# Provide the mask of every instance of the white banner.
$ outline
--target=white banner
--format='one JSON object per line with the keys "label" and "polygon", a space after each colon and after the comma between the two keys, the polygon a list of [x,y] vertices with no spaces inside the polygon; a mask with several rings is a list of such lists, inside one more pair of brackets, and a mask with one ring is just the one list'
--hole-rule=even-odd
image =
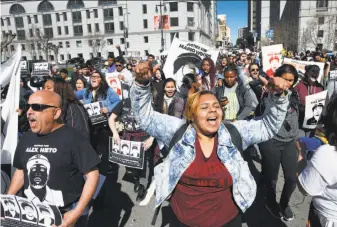
{"label": "white banner", "polygon": [[49,69],[49,63],[47,62],[40,62],[38,63],[34,63],[34,71],[48,71]]}
{"label": "white banner", "polygon": [[276,69],[281,66],[282,60],[282,53],[283,45],[281,44],[276,44],[278,45],[265,46],[261,48],[262,50],[263,67],[263,71],[270,77],[273,77]]}
{"label": "white banner", "polygon": [[[289,64],[294,66],[297,70],[299,74],[303,76],[305,73],[305,67],[308,65],[315,65],[319,67],[320,69],[319,78],[318,76],[317,81],[321,83],[323,78],[324,70],[324,63],[320,62],[308,61],[302,61],[288,58],[284,58],[283,64]],[[298,78],[301,79],[303,78]]]}
{"label": "white banner", "polygon": [[119,79],[118,78],[119,73],[118,72],[114,72],[112,73],[106,73],[105,77],[108,84],[115,92],[120,98],[122,101],[122,94],[121,83]]}
{"label": "white banner", "polygon": [[311,129],[315,129],[319,121],[324,108],[325,102],[327,95],[327,91],[323,91],[318,93],[311,95],[305,97],[306,101],[305,112],[305,116],[303,124],[303,128]]}
{"label": "white banner", "polygon": [[[11,65],[1,64],[2,70],[0,70],[9,74],[2,74],[1,77],[10,77],[10,83],[7,95],[5,100],[1,106],[1,118],[5,121],[3,128],[2,136],[5,136],[1,140],[3,143],[1,149],[1,164],[12,164],[13,159],[18,140],[18,114],[16,111],[19,107],[20,83],[20,73],[21,45],[18,45],[16,49],[17,51],[15,55],[7,62],[11,62]],[[8,68],[9,69],[3,69]]]}
{"label": "white banner", "polygon": [[183,77],[185,73],[183,70],[185,65],[192,63],[200,69],[202,60],[206,57],[211,58],[215,65],[219,52],[218,50],[211,49],[211,48],[203,44],[195,42],[185,41],[179,40],[176,36],[171,44],[165,64],[163,70],[165,74],[166,78],[171,78],[175,79],[177,84],[177,88],[181,87]]}

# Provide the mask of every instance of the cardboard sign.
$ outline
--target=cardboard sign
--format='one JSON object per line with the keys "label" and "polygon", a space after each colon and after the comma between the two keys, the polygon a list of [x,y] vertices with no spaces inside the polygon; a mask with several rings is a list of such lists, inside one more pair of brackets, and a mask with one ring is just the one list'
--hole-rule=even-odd
{"label": "cardboard sign", "polygon": [[166,78],[172,78],[176,80],[178,90],[182,84],[182,80],[184,75],[188,73],[183,69],[188,69],[187,65],[191,63],[195,65],[199,69],[201,69],[201,63],[204,58],[208,57],[212,59],[215,64],[220,51],[211,48],[201,43],[188,41],[189,42],[179,40],[176,36],[171,44],[165,64],[163,70],[165,74]]}
{"label": "cardboard sign", "polygon": [[122,98],[122,92],[121,83],[119,79],[118,78],[118,74],[120,73],[115,72],[113,73],[106,73],[106,80],[108,84],[115,92],[119,97],[121,100]]}
{"label": "cardboard sign", "polygon": [[281,66],[282,62],[282,52],[283,46],[282,44],[278,44],[276,45],[266,46],[262,47],[262,52],[263,66],[263,70],[269,77],[273,77],[275,72],[277,68]]}
{"label": "cardboard sign", "polygon": [[105,122],[107,121],[107,117],[102,113],[101,112],[100,110],[104,107],[102,102],[95,102],[93,103],[85,104],[84,107],[87,112],[89,116],[90,122],[91,120],[92,125],[94,125]]}
{"label": "cardboard sign", "polygon": [[38,63],[34,63],[34,71],[45,71],[47,70],[48,72],[49,68],[49,63],[47,62],[40,62]]}
{"label": "cardboard sign", "polygon": [[303,128],[311,129],[315,129],[320,119],[324,108],[325,102],[327,95],[327,91],[323,91],[318,93],[311,95],[305,97],[306,101],[305,112],[305,116],[303,124]]}
{"label": "cardboard sign", "polygon": [[114,138],[110,137],[109,142],[109,161],[115,163],[129,167],[139,169],[143,169],[144,163],[144,158],[145,152],[143,148],[142,142],[137,142],[125,140],[121,140],[121,144],[116,144],[113,139]]}

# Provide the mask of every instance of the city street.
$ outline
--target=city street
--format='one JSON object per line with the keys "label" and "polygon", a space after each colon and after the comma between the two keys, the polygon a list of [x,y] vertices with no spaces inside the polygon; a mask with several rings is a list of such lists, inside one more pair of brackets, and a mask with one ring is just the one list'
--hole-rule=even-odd
{"label": "city street", "polygon": [[[133,191],[133,184],[123,180],[125,169],[124,167],[120,167],[117,182],[116,181],[116,176],[109,176],[102,192],[107,197],[103,200],[98,198],[96,202],[95,212],[92,213],[89,221],[90,227],[99,226],[112,226],[127,226],[140,227],[151,226],[151,222],[154,212],[154,197],[147,207],[140,207],[136,201],[136,195]],[[264,206],[264,188],[259,186],[257,196],[254,203],[245,214],[243,227],[303,227],[307,218],[310,201],[310,197],[305,197],[296,189],[292,197],[291,204],[295,216],[294,220],[286,223],[276,219],[271,216]],[[166,202],[162,207],[155,226],[158,227],[168,227],[171,219],[171,214]],[[277,194],[280,196],[284,180],[283,179],[282,171],[280,171]],[[254,178],[260,169],[260,164],[256,162],[253,163],[256,168],[251,168]]]}

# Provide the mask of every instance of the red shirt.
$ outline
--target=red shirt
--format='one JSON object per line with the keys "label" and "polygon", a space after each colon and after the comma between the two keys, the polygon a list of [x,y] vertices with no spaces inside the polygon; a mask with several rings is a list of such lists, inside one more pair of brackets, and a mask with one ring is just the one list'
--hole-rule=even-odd
{"label": "red shirt", "polygon": [[232,182],[232,178],[227,169],[217,156],[217,135],[215,139],[213,150],[209,158],[205,158],[202,152],[198,138],[195,142],[195,149],[196,155],[195,159],[183,174],[179,181],[175,190],[172,195],[170,203],[173,210],[178,219],[184,224],[193,227],[219,227],[224,225],[230,221],[238,215],[238,210],[234,203],[231,191]]}

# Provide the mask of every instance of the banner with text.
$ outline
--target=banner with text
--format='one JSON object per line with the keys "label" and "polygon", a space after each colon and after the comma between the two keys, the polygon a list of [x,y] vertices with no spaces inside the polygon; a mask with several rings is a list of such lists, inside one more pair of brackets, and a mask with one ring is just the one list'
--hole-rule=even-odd
{"label": "banner with text", "polygon": [[211,58],[215,63],[217,59],[219,52],[218,50],[215,50],[203,44],[197,42],[183,41],[175,37],[172,42],[169,50],[168,54],[163,70],[165,74],[166,78],[172,78],[176,80],[178,90],[182,83],[183,76],[187,73],[184,71],[184,67],[192,62],[199,70],[201,67],[201,63],[204,58],[207,57]]}

